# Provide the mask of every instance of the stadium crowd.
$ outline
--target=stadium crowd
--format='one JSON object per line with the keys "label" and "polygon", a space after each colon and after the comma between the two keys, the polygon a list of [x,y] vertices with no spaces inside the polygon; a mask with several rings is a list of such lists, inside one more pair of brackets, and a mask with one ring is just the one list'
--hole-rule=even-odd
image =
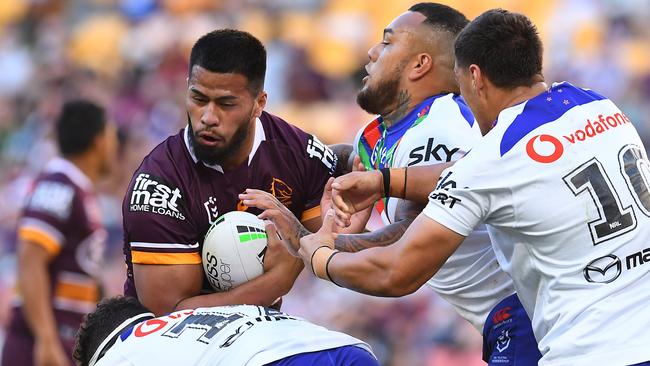
{"label": "stadium crowd", "polygon": [[[189,48],[199,35],[216,28],[231,27],[249,31],[263,41],[269,53],[266,86],[270,97],[267,109],[328,142],[351,142],[357,130],[370,119],[354,102],[367,58],[367,49],[379,36],[386,23],[413,3],[405,1],[321,0],[236,1],[194,0],[7,0],[0,2],[0,331],[7,324],[15,271],[15,224],[23,199],[35,175],[55,153],[52,126],[63,100],[83,95],[106,106],[111,119],[119,126],[121,141],[119,168],[114,176],[101,186],[101,204],[104,223],[110,232],[105,277],[105,295],[121,294],[124,277],[120,204],[129,179],[146,152],[187,123],[183,109]],[[578,0],[569,2],[443,1],[461,10],[470,18],[489,8],[500,6],[529,15],[538,25],[545,45],[545,76],[548,81],[571,80],[575,85],[592,87],[606,94],[624,110],[648,145],[650,141],[650,63],[650,29],[645,22],[650,16],[650,3],[644,0]],[[428,288],[399,300],[366,297],[304,275],[284,301],[283,310],[368,341],[384,365],[480,365],[481,336]]]}

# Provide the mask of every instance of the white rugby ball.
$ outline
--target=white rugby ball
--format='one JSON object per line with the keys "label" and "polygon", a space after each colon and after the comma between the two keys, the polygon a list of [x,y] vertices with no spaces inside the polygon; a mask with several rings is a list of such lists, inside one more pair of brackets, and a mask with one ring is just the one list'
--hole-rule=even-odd
{"label": "white rugby ball", "polygon": [[267,237],[264,222],[251,213],[237,211],[233,211],[220,216],[209,229],[204,239],[202,253],[202,262],[206,276],[212,287],[219,292],[228,291],[256,277],[260,276],[263,272],[263,260],[267,245]]}

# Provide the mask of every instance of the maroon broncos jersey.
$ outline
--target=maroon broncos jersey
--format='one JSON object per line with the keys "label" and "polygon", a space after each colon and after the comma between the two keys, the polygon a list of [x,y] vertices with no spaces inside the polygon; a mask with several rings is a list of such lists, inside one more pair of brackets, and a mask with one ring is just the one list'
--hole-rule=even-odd
{"label": "maroon broncos jersey", "polygon": [[[75,165],[65,159],[57,158],[47,164],[43,173],[35,180],[18,225],[18,238],[41,246],[54,256],[48,267],[50,279],[51,300],[58,329],[65,347],[71,352],[74,341],[74,336],[86,312],[93,311],[100,296],[100,287],[96,280],[104,250],[107,234],[101,224],[99,211],[92,183]],[[21,301],[18,295],[9,330],[8,343],[13,342],[12,336],[28,343],[31,338],[31,334],[20,305]]]}
{"label": "maroon broncos jersey", "polygon": [[193,153],[190,142],[189,129],[185,128],[156,147],[144,160],[133,176],[123,203],[124,233],[124,251],[128,268],[124,294],[137,297],[134,284],[132,264],[201,264],[202,241],[211,224],[222,214],[237,210],[260,214],[259,210],[244,206],[237,196],[247,188],[264,190],[271,193],[303,221],[320,216],[320,199],[326,182],[336,169],[337,159],[333,152],[315,137],[306,133],[271,114],[263,112],[255,125],[254,143],[247,162],[234,170],[224,171],[220,165],[208,165],[198,160]]}

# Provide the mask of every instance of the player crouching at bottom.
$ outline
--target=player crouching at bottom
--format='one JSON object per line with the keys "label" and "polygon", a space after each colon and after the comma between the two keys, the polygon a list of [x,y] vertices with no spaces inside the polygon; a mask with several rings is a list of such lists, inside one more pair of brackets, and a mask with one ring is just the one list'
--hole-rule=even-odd
{"label": "player crouching at bottom", "polygon": [[122,365],[207,365],[216,366],[259,365],[288,366],[310,365],[347,366],[375,366],[379,365],[367,344],[353,337],[318,326],[303,320],[269,308],[250,305],[222,306],[179,311],[157,318],[135,298],[125,297],[114,297],[101,302],[95,311],[87,315],[77,334],[74,357],[81,366]]}

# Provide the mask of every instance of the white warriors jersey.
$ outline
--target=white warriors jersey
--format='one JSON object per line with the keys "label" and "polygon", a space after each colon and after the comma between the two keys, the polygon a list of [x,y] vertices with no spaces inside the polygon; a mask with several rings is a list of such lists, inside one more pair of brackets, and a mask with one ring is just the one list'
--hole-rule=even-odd
{"label": "white warriors jersey", "polygon": [[225,366],[264,365],[297,354],[324,350],[351,345],[365,349],[372,354],[370,347],[365,343],[346,334],[335,332],[281,312],[263,307],[248,305],[204,308],[176,312],[166,316],[148,320],[140,323],[122,333],[115,343],[96,366],[159,366],[196,365]]}
{"label": "white warriors jersey", "polygon": [[499,263],[512,276],[519,297],[531,319],[542,356],[541,365],[630,365],[650,360],[650,313],[647,308],[650,301],[650,167],[644,146],[630,120],[608,99],[590,90],[582,89],[564,82],[525,102],[506,109],[500,113],[496,125],[468,155],[444,173],[424,212],[427,216],[461,235],[469,235],[478,223],[487,223]]}
{"label": "white warriors jersey", "polygon": [[[451,94],[442,94],[427,99],[402,120],[385,130],[380,118],[371,122],[359,132],[355,140],[354,146],[367,168],[419,166],[442,163],[457,160],[463,156],[474,146],[480,142],[481,132],[470,110],[459,95]],[[451,304],[460,315],[467,320],[481,333],[489,312],[502,300],[515,292],[512,279],[500,268],[484,225],[467,237],[459,249],[451,256],[443,267],[426,283],[444,299]],[[389,198],[378,202],[376,206],[386,225],[394,222],[396,207],[399,199]]]}

